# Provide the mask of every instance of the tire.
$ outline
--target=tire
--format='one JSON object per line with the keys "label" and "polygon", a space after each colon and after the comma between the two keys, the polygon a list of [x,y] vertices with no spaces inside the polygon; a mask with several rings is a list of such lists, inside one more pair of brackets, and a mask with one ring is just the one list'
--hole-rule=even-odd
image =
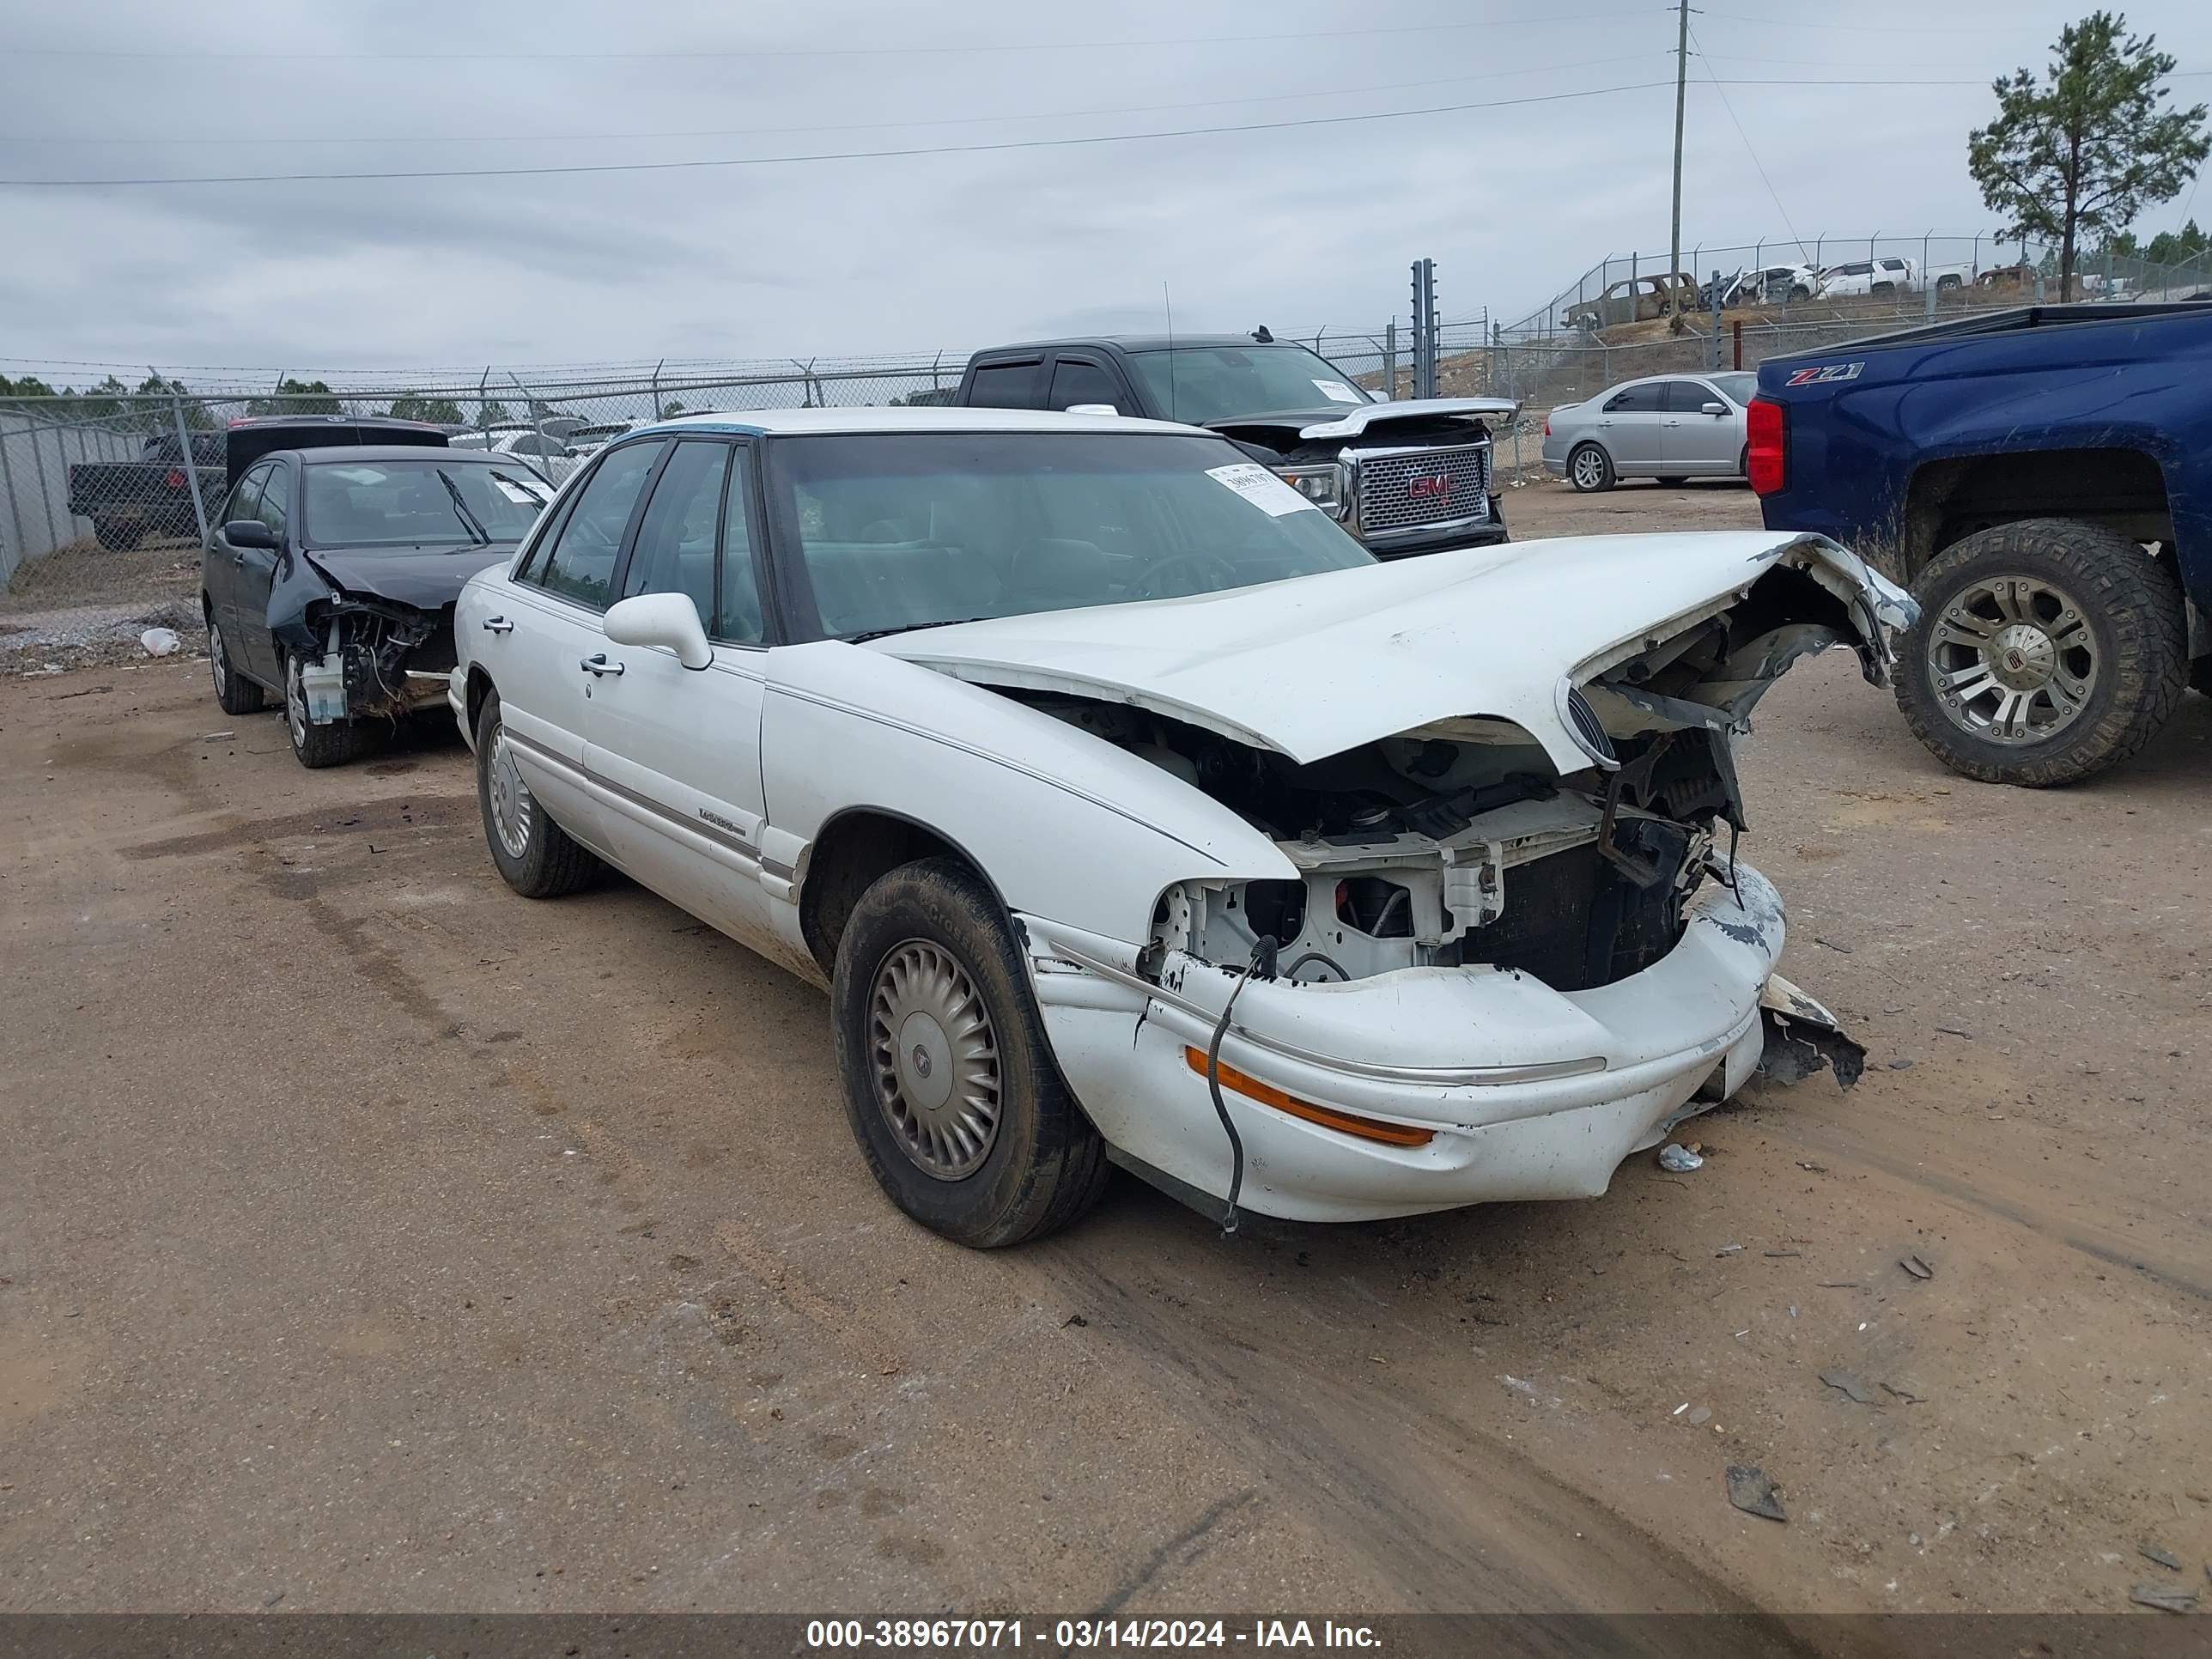
{"label": "tire", "polygon": [[1899,703],[1914,735],[1953,770],[1981,781],[2043,788],[2086,779],[2135,755],[2166,724],[2187,683],[2185,605],[2173,572],[2115,531],[2075,521],[2039,519],[1998,526],[1962,539],[1931,562],[1914,585],[1923,615],[1902,639],[1897,688]]}
{"label": "tire", "polygon": [[1748,481],[1748,446],[1747,442],[1740,451],[1737,477]]}
{"label": "tire", "polygon": [[1963,287],[1963,279],[1955,274],[1941,276],[1937,280],[1936,287],[1939,293],[1954,291]]}
{"label": "tire", "polygon": [[[478,714],[476,737],[477,791],[484,836],[495,866],[511,888],[527,898],[550,898],[575,891],[595,882],[604,867],[600,860],[562,830],[532,798],[517,772],[501,778],[497,769],[508,763],[497,692],[488,692]],[[511,803],[520,807],[519,813],[501,823]]]}
{"label": "tire", "polygon": [[2191,687],[2201,693],[2212,697],[2212,655],[2195,658],[2190,664],[2189,678]]}
{"label": "tire", "polygon": [[314,770],[346,763],[356,758],[368,745],[368,734],[354,722],[320,724],[307,720],[298,657],[287,655],[283,665],[285,683],[285,724],[295,757],[302,766]]}
{"label": "tire", "polygon": [[220,708],[228,714],[238,715],[256,713],[264,707],[265,694],[262,686],[237,671],[228,653],[228,641],[210,612],[207,616],[210,670]]}
{"label": "tire", "polygon": [[1892,296],[1896,293],[1896,288],[1894,283],[1884,282],[1872,284],[1869,290],[1870,295],[1874,296]]}
{"label": "tire", "polygon": [[[837,1061],[850,1124],[871,1171],[896,1206],[922,1225],[968,1247],[994,1249],[1034,1240],[1069,1224],[1095,1204],[1110,1176],[1103,1143],[1060,1075],[1009,928],[995,897],[965,864],[942,857],[902,866],[880,878],[860,898],[837,945],[831,1000]],[[995,1109],[980,1133],[975,1111],[952,1123],[941,1113],[963,1080]],[[959,1055],[945,1029],[964,1018],[981,1020],[969,1037],[979,1051]],[[929,1103],[930,1078],[941,1066],[945,1101]]]}
{"label": "tire", "polygon": [[1786,297],[1787,302],[1799,302],[1811,300],[1813,296],[1812,289],[1804,284],[1794,284],[1789,289]]}
{"label": "tire", "polygon": [[1613,488],[1618,478],[1609,457],[1601,446],[1594,442],[1585,442],[1577,446],[1571,452],[1566,462],[1566,476],[1572,488],[1579,493],[1601,493]]}
{"label": "tire", "polygon": [[99,545],[107,550],[125,551],[131,550],[139,545],[144,536],[144,526],[137,522],[94,519],[94,535]]}

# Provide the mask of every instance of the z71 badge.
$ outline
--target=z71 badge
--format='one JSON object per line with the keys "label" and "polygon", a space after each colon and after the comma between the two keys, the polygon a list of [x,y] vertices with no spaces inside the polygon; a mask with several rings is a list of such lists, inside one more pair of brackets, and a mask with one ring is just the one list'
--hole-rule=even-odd
{"label": "z71 badge", "polygon": [[1863,368],[1863,361],[1824,366],[1792,372],[1784,385],[1792,387],[1817,384],[1851,380],[1858,378]]}

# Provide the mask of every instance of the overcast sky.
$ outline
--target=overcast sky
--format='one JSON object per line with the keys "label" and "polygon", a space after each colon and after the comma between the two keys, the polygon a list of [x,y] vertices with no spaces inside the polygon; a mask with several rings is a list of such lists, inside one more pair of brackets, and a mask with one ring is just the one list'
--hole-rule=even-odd
{"label": "overcast sky", "polygon": [[[1294,121],[1641,87],[1515,106],[1117,143],[658,171],[348,181],[0,190],[0,359],[306,370],[857,355],[966,347],[1047,332],[1159,324],[1164,280],[1178,329],[1374,325],[1406,312],[1408,261],[1435,257],[1446,314],[1521,316],[1604,253],[1667,248],[1674,21],[1670,7],[1619,0],[1138,0],[1076,6],[1053,0],[471,0],[0,2],[0,178],[20,180],[557,167],[962,146]],[[1962,0],[1865,8],[1789,0],[1723,0],[1692,24],[1722,80],[1963,81],[1966,85],[1735,85],[1725,90],[1749,144],[1693,59],[1688,107],[1684,244],[1988,227],[1964,164],[1966,131],[1990,114],[1991,76],[2034,65],[2081,0]],[[2127,9],[2191,70],[2212,70],[2212,4],[2162,0]],[[2212,96],[2212,76],[2177,80],[2179,102]],[[2145,234],[2179,223],[2179,200],[2145,216]]]}

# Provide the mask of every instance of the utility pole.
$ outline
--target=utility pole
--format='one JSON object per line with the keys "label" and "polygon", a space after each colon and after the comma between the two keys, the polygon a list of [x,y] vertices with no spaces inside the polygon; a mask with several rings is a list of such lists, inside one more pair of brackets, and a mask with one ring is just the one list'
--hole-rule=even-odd
{"label": "utility pole", "polygon": [[1678,66],[1674,131],[1670,262],[1668,276],[1671,331],[1681,330],[1680,294],[1675,274],[1680,270],[1680,246],[1686,69],[1688,0],[1678,0]]}

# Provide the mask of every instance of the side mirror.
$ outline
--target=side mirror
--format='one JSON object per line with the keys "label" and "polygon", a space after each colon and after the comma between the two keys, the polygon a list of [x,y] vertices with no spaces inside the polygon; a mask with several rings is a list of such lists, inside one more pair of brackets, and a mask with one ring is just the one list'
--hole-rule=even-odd
{"label": "side mirror", "polygon": [[1725,404],[1717,401],[1707,401],[1701,407],[1703,414],[1713,416],[1723,416],[1729,412]]}
{"label": "side mirror", "polygon": [[603,627],[609,640],[617,644],[669,648],[685,669],[705,670],[714,659],[696,605],[689,594],[664,592],[643,594],[619,601],[606,611]]}
{"label": "side mirror", "polygon": [[1076,404],[1068,405],[1064,413],[1103,416],[1118,416],[1118,408],[1112,404],[1100,403]]}
{"label": "side mirror", "polygon": [[228,522],[222,526],[222,533],[224,539],[235,548],[253,548],[274,551],[279,550],[276,536],[267,525],[258,520],[240,520]]}

